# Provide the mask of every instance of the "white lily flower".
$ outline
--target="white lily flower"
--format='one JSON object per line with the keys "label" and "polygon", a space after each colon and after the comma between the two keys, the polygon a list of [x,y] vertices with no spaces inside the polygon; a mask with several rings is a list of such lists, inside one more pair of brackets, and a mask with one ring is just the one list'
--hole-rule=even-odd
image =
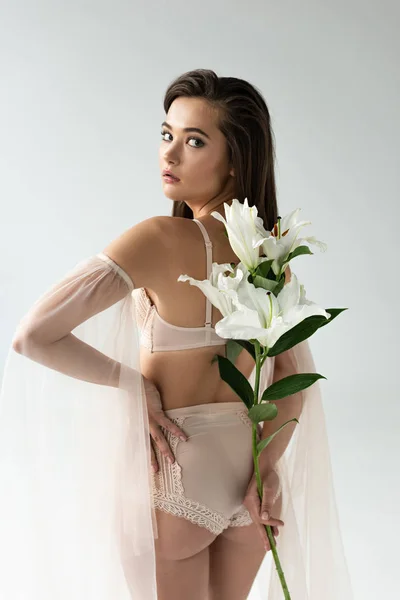
{"label": "white lily flower", "polygon": [[[261,262],[272,259],[272,269],[276,275],[285,268],[288,255],[305,241],[319,245],[322,250],[327,246],[313,237],[299,238],[300,228],[312,222],[296,221],[300,208],[296,209],[280,220],[280,233],[276,223],[271,233],[265,230],[262,219],[257,216],[257,208],[248,206],[247,197],[243,204],[234,198],[231,207],[224,202],[226,220],[217,212],[210,213],[217,219],[224,222],[232,249],[241,261],[235,269],[228,263],[221,264],[213,263],[209,280],[197,280],[187,275],[180,275],[178,281],[183,282],[188,281],[192,285],[197,286],[224,317],[215,326],[216,333],[223,338],[249,340],[257,339],[261,345],[271,348],[282,335],[308,317],[314,315],[331,316],[324,309],[306,298],[304,287],[293,272],[289,283],[285,285],[277,296],[262,287],[256,287],[248,281],[249,272],[254,270]],[[259,245],[262,245],[266,257],[259,257]]]}
{"label": "white lily flower", "polygon": [[[236,309],[232,302],[232,298],[235,297],[235,291],[242,280],[244,275],[247,271],[243,268],[239,268],[233,269],[230,263],[222,263],[224,264],[213,263],[209,279],[201,280],[197,280],[185,274],[181,274],[178,278],[177,282],[182,282],[189,281],[190,285],[197,286],[216,308],[225,316],[230,314]],[[226,275],[227,271],[231,274]]]}
{"label": "white lily flower", "polygon": [[305,242],[318,246],[324,252],[328,246],[325,243],[318,240],[313,236],[301,238],[299,236],[300,229],[306,225],[311,224],[311,221],[296,221],[298,214],[301,209],[297,208],[280,220],[280,236],[279,233],[278,224],[275,224],[273,230],[265,237],[257,241],[257,246],[262,246],[264,254],[269,258],[273,260],[271,267],[276,276],[278,275],[285,264],[288,255],[301,245],[305,245]]}
{"label": "white lily flower", "polygon": [[282,335],[308,317],[314,315],[322,315],[329,319],[330,315],[325,310],[316,304],[306,299],[304,286],[300,285],[296,275],[292,273],[291,281],[285,285],[277,297],[262,288],[257,288],[245,279],[236,291],[236,296],[231,299],[237,310],[226,316],[215,325],[216,333],[222,338],[247,340],[256,339],[264,346],[271,348]]}
{"label": "white lily flower", "polygon": [[258,265],[260,261],[260,255],[259,246],[267,233],[263,226],[263,221],[258,215],[258,211],[255,206],[249,207],[247,197],[242,205],[237,199],[233,199],[231,205],[224,203],[226,220],[220,213],[215,211],[211,213],[212,216],[225,224],[230,244],[234,252],[246,268],[250,271],[254,270]]}
{"label": "white lily flower", "polygon": [[[320,248],[321,251],[325,252],[327,248],[327,244],[324,242],[320,241],[315,238],[315,236],[308,236],[310,237],[305,237],[300,241],[306,241],[311,244],[315,245]],[[299,244],[296,245],[296,246],[297,247]]]}
{"label": "white lily flower", "polygon": [[288,329],[290,329],[309,317],[315,315],[323,316],[329,320],[330,314],[317,304],[307,299],[304,285],[300,284],[296,275],[293,272],[291,279],[282,289],[277,297],[283,318],[288,325]]}

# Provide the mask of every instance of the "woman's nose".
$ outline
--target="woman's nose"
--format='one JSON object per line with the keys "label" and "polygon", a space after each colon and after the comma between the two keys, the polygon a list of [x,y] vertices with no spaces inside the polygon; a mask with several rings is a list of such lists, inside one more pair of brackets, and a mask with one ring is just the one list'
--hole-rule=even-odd
{"label": "woman's nose", "polygon": [[181,151],[178,143],[174,143],[174,141],[170,142],[169,142],[163,150],[163,156],[165,160],[176,162],[179,162],[180,156],[180,151]]}
{"label": "woman's nose", "polygon": [[177,149],[176,151],[176,148],[167,147],[169,148],[165,150],[163,154],[163,157],[166,161],[176,163],[179,159]]}

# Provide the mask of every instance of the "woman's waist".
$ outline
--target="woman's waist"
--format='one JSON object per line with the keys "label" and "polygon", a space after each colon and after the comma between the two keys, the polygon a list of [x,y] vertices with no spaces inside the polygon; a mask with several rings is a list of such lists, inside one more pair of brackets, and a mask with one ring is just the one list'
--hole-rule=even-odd
{"label": "woman's waist", "polygon": [[[246,428],[250,436],[253,427],[253,423],[248,415],[248,410],[245,404],[241,400],[230,402],[210,402],[194,405],[184,406],[163,411],[167,417],[180,425],[188,435],[211,434],[215,427],[219,429],[228,427],[229,428],[233,425]],[[261,438],[262,430],[262,423],[258,423],[256,429],[258,442]]]}
{"label": "woman's waist", "polygon": [[240,400],[237,401],[225,402],[218,401],[214,402],[205,402],[198,404],[187,404],[184,406],[180,406],[167,409],[164,408],[165,414],[170,418],[189,415],[200,415],[223,414],[243,412],[247,415],[248,410],[244,403]]}
{"label": "woman's waist", "polygon": [[221,379],[217,362],[212,363],[212,358],[215,354],[209,354],[207,359],[192,356],[188,351],[184,361],[181,353],[154,353],[150,359],[141,361],[141,371],[143,375],[154,383],[160,392],[164,410],[209,403],[241,402],[240,398],[235,393],[230,386]]}
{"label": "woman's waist", "polygon": [[155,384],[160,393],[164,411],[178,408],[208,404],[213,405],[234,403],[245,406],[243,402],[232,389],[220,378],[219,373],[204,373],[200,374],[189,369],[183,369],[181,365],[180,373],[172,371],[166,373],[161,369],[150,369],[144,372],[142,371],[143,375]]}
{"label": "woman's waist", "polygon": [[[179,393],[176,394],[172,393],[168,394],[156,384],[161,394],[162,406],[164,411],[174,410],[186,408],[195,408],[203,406],[208,406],[210,409],[215,406],[217,410],[229,410],[230,407],[247,409],[242,400],[234,393],[230,394],[229,396],[203,392],[203,390],[197,390],[194,392],[185,394]],[[225,409],[217,408],[220,406],[225,406]]]}

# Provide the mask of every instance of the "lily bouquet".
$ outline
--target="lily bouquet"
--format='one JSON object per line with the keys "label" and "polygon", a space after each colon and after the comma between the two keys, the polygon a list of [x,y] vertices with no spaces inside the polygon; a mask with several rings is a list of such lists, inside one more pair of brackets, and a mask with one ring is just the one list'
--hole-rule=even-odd
{"label": "lily bouquet", "polygon": [[[307,244],[314,244],[324,252],[327,246],[313,237],[299,237],[300,229],[311,222],[297,220],[299,207],[283,218],[279,217],[271,232],[265,229],[256,207],[249,207],[247,197],[243,204],[234,198],[231,205],[224,203],[225,219],[219,212],[211,212],[212,216],[225,224],[225,233],[235,254],[240,260],[238,265],[213,263],[209,279],[200,281],[182,273],[177,280],[199,287],[212,304],[219,309],[223,317],[215,326],[216,334],[228,340],[226,357],[216,355],[213,360],[217,360],[221,377],[234,391],[246,405],[252,428],[254,470],[259,498],[262,502],[263,488],[258,457],[283,427],[294,421],[299,422],[295,417],[282,425],[270,437],[257,441],[257,428],[259,423],[275,419],[278,413],[278,406],[273,402],[298,392],[310,386],[317,380],[325,377],[317,373],[303,373],[291,375],[275,382],[264,390],[259,390],[261,369],[268,356],[275,356],[286,351],[314,334],[317,330],[330,322],[345,309],[324,309],[306,298],[304,287],[293,272],[289,282],[285,284],[285,271],[292,260],[299,255],[313,254]],[[244,347],[255,360],[255,379],[254,390],[246,378],[235,366],[235,358]],[[285,599],[290,600],[290,594],[279,559],[271,526],[264,524]]]}

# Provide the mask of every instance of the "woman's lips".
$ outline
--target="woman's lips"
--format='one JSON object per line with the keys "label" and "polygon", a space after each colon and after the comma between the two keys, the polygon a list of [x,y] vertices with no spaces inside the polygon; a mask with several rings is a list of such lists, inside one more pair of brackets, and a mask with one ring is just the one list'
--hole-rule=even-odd
{"label": "woman's lips", "polygon": [[163,175],[163,180],[168,183],[179,183],[180,181],[180,180],[173,177],[169,175]]}

